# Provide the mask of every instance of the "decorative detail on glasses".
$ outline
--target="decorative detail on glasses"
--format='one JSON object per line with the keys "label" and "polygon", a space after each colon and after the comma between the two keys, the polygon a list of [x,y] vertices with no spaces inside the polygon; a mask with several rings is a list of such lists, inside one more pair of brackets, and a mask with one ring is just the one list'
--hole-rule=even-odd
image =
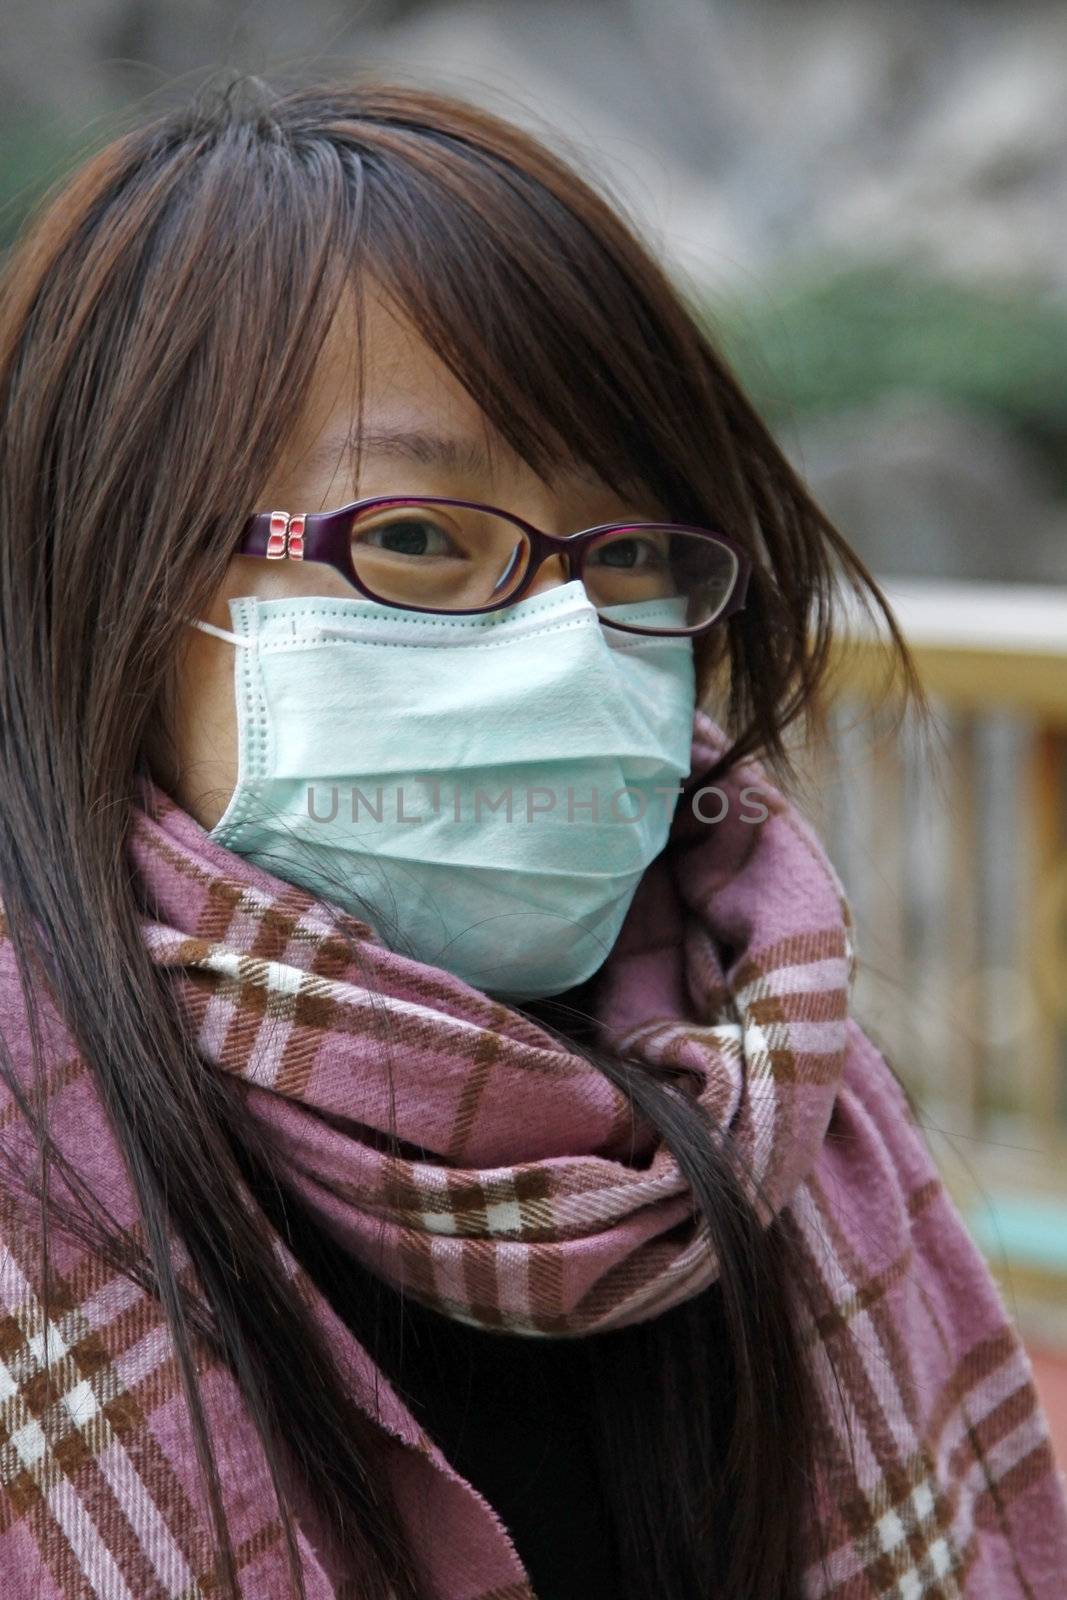
{"label": "decorative detail on glasses", "polygon": [[278,511],[270,512],[269,534],[266,551],[267,559],[281,559],[285,557],[286,543],[286,531],[289,520],[288,513]]}
{"label": "decorative detail on glasses", "polygon": [[298,514],[290,518],[287,534],[287,554],[290,559],[303,560],[304,556],[304,544],[305,514]]}

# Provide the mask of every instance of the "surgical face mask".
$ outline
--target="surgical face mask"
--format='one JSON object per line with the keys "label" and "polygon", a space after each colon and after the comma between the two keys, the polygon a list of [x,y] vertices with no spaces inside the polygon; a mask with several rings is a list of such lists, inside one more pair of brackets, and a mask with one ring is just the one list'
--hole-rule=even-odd
{"label": "surgical face mask", "polygon": [[[665,845],[680,783],[688,775],[696,688],[691,639],[632,635],[604,627],[576,579],[501,611],[477,616],[433,616],[358,598],[230,599],[231,632],[188,619],[234,644],[238,727],[238,779],[224,814],[209,835],[215,842],[368,922],[390,949],[451,972],[485,992],[520,1001],[560,993],[594,974],[614,944],[642,874]],[[677,601],[650,601],[618,608],[622,622],[666,617]]]}

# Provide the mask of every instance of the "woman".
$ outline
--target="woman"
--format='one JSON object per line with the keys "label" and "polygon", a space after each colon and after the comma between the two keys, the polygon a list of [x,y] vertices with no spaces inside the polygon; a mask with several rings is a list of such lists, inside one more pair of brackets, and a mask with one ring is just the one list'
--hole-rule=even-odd
{"label": "woman", "polygon": [[1065,1504],[1025,1355],[887,1065],[847,1013],[853,958],[848,910],[823,851],[769,773],[788,779],[784,730],[818,707],[836,580],[883,606],[872,580],[816,507],[660,270],[588,186],[516,129],[442,97],[363,84],[276,93],[256,84],[126,134],[86,164],[36,222],[9,265],[2,303],[3,961],[2,1552],[5,1596],[494,1597],[1054,1596],[1067,1563]]}

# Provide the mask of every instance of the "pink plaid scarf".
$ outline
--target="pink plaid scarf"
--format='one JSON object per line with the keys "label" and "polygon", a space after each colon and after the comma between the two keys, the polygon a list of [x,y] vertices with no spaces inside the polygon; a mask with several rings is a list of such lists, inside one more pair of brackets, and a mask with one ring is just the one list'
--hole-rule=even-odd
{"label": "pink plaid scarf", "polygon": [[[1060,1600],[1067,1576],[1067,1506],[1027,1358],[989,1273],[946,1192],[886,1062],[847,1012],[853,960],[850,915],[835,873],[805,822],[756,765],[735,770],[716,796],[692,802],[724,735],[698,716],[691,779],[666,851],[647,873],[596,992],[599,1042],[656,1065],[691,1070],[700,1100],[733,1137],[759,1182],[752,1196],[764,1221],[783,1211],[817,1304],[807,1331],[821,1394],[818,1495],[830,1559],[804,1576],[810,1600],[966,1596],[981,1600]],[[149,783],[129,837],[130,863],[153,915],[142,926],[153,959],[168,972],[202,1054],[245,1082],[248,1101],[286,1155],[293,1183],[326,1227],[369,1267],[452,1318],[535,1336],[595,1331],[654,1317],[712,1282],[718,1264],[674,1159],[601,1073],[525,1018],[441,971],[388,952],[367,927],[213,844],[195,821]],[[68,1240],[56,1259],[64,1304],[57,1368],[44,1383],[33,1244],[11,1223],[0,1256],[0,1570],[27,1572],[5,1596],[198,1596],[210,1565],[208,1527],[165,1324],[154,1301]],[[417,1554],[446,1600],[534,1600],[528,1577],[500,1519],[443,1456],[278,1239],[279,1255],[313,1302],[359,1403],[381,1423],[383,1455]],[[286,1594],[284,1553],[264,1463],[232,1378],[205,1352],[203,1365],[234,1540],[243,1541],[243,1587],[249,1598]],[[131,1192],[88,1076],[61,1046],[52,1091],[53,1127],[119,1222],[136,1222]],[[344,1586],[316,1514],[293,1490],[309,1597],[338,1600]],[[386,1152],[379,1134],[393,1131],[417,1152],[404,1160]],[[10,947],[3,941],[0,996],[10,995]]]}

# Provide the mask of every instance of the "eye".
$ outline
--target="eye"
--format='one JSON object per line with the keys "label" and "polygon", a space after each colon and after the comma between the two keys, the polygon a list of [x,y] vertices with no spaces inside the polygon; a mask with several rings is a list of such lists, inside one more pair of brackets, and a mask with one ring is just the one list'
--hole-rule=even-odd
{"label": "eye", "polygon": [[631,570],[663,565],[666,558],[663,535],[644,537],[631,536],[612,538],[590,551],[589,562],[593,564]]}
{"label": "eye", "polygon": [[353,542],[364,547],[368,546],[390,554],[406,557],[440,556],[456,553],[456,548],[446,532],[425,517],[408,515],[393,518],[374,527],[357,530]]}

